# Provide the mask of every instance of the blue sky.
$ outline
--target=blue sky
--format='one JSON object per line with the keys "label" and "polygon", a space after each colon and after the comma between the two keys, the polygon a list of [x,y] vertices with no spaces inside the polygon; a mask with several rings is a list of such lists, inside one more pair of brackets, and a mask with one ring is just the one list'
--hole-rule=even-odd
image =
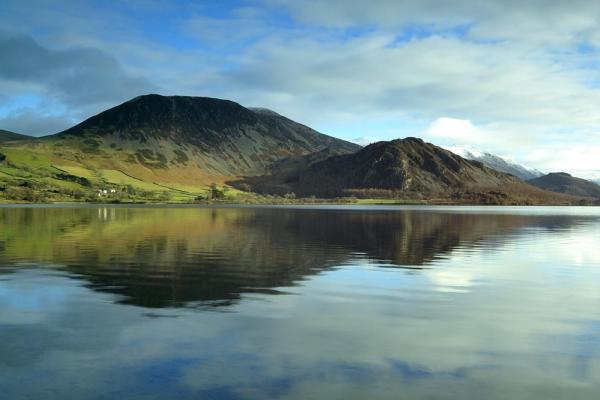
{"label": "blue sky", "polygon": [[97,1],[3,0],[0,18],[0,128],[37,135],[54,133],[118,103],[144,93],[178,94],[227,98],[248,106],[264,106],[331,135],[363,143],[417,135],[442,146],[464,146],[494,152],[548,172],[562,170],[587,177],[600,176],[600,4],[588,1],[563,2],[547,0],[444,1],[358,0],[323,1],[311,0],[183,1],[137,0],[125,2]]}

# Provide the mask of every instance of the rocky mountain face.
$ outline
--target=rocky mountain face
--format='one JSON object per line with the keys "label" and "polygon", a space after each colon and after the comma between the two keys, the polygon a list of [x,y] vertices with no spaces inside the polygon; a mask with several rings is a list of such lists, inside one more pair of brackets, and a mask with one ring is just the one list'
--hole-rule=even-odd
{"label": "rocky mountain face", "polygon": [[26,135],[24,135],[9,131],[0,129],[0,142],[4,142],[22,140],[31,139],[31,137]]}
{"label": "rocky mountain face", "polygon": [[450,147],[449,150],[469,160],[478,161],[482,163],[488,167],[501,172],[511,174],[525,181],[542,176],[544,173],[535,169],[524,166],[488,152],[482,152],[462,147]]}
{"label": "rocky mountain face", "polygon": [[357,151],[360,146],[322,134],[312,129],[266,109],[248,109],[232,101],[202,97],[146,95],[138,97],[90,118],[64,132],[48,137],[52,140],[64,140],[83,139],[91,152],[102,147],[123,150],[131,154],[129,160],[154,168],[166,168],[173,165],[193,165],[212,173],[228,175],[254,175],[263,173],[274,163],[284,158],[312,153],[328,148],[347,153]]}
{"label": "rocky mountain face", "polygon": [[575,196],[600,198],[600,186],[594,182],[575,177],[567,173],[560,172],[558,173],[551,173],[528,181],[530,184],[543,189],[559,193],[563,193]]}
{"label": "rocky mountain face", "polygon": [[488,168],[481,163],[467,160],[451,152],[417,138],[408,138],[385,142],[378,142],[370,145],[355,153],[335,156],[314,163],[298,174],[297,180],[291,184],[298,192],[332,196],[337,196],[349,189],[375,188],[398,191],[418,197],[436,196],[459,190],[468,190],[497,187],[504,184],[520,182],[517,178]]}

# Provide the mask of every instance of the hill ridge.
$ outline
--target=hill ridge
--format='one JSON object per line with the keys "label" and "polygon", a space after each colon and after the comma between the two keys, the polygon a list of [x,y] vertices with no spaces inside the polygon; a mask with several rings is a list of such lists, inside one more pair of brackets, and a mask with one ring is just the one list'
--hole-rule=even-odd
{"label": "hill ridge", "polygon": [[21,140],[25,140],[34,139],[31,136],[17,133],[11,131],[0,129],[0,142],[4,142]]}
{"label": "hill ridge", "polygon": [[600,185],[592,181],[581,178],[575,177],[568,173],[564,172],[553,172],[537,178],[529,180],[527,182],[537,187],[559,193],[569,194],[570,195],[596,198],[600,198]]}

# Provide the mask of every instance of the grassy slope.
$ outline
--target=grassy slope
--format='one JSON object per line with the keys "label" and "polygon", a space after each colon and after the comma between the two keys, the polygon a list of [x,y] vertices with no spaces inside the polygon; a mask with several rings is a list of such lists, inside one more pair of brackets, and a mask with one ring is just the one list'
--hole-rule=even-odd
{"label": "grassy slope", "polygon": [[40,194],[42,198],[33,200],[65,201],[70,200],[90,200],[96,198],[99,189],[116,189],[119,197],[123,200],[161,199],[165,200],[188,201],[206,192],[211,182],[209,176],[204,179],[189,179],[190,171],[181,171],[190,167],[180,167],[166,168],[157,172],[153,169],[128,160],[129,153],[101,146],[90,152],[86,151],[77,144],[42,140],[28,143],[7,143],[0,145],[0,183],[0,199],[11,200],[19,200],[18,195],[32,191]]}

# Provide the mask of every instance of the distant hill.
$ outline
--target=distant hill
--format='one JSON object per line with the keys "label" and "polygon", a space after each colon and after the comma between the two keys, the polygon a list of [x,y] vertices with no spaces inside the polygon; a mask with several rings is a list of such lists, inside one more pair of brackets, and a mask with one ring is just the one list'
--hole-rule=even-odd
{"label": "distant hill", "polygon": [[537,187],[555,192],[576,196],[600,198],[600,185],[597,184],[591,181],[575,177],[567,173],[561,172],[557,173],[552,173],[527,181],[531,184]]}
{"label": "distant hill", "polygon": [[569,201],[569,198],[539,189],[524,183],[517,177],[491,169],[479,162],[467,160],[449,151],[417,138],[407,138],[385,142],[379,142],[369,145],[355,153],[338,155],[322,155],[311,159],[304,157],[303,162],[298,162],[295,169],[289,168],[287,173],[270,175],[246,180],[249,185],[263,191],[279,192],[292,191],[303,196],[312,195],[330,197],[354,195],[361,197],[378,197],[385,196],[409,199],[446,199],[458,202],[495,204],[559,202]]}
{"label": "distant hill", "polygon": [[14,141],[18,140],[22,140],[31,139],[31,137],[26,135],[24,135],[9,131],[0,129],[0,142]]}
{"label": "distant hill", "polygon": [[447,149],[469,160],[478,161],[489,167],[498,171],[508,173],[518,177],[524,181],[542,176],[544,173],[535,169],[526,167],[524,166],[488,152],[483,152],[462,147],[448,147]]}
{"label": "distant hill", "polygon": [[332,195],[344,189],[372,188],[396,190],[424,196],[438,195],[452,190],[482,187],[492,187],[507,183],[518,182],[516,178],[486,167],[480,163],[469,161],[451,152],[417,138],[407,138],[385,142],[378,142],[365,147],[357,153],[332,157],[313,165],[301,175],[298,184],[302,191],[314,190]]}

